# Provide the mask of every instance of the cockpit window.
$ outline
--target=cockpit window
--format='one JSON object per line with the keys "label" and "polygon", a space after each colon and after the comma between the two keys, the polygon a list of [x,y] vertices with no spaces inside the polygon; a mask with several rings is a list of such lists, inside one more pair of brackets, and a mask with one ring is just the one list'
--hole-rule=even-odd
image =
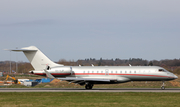
{"label": "cockpit window", "polygon": [[165,70],[163,69],[159,69],[159,72],[165,72]]}

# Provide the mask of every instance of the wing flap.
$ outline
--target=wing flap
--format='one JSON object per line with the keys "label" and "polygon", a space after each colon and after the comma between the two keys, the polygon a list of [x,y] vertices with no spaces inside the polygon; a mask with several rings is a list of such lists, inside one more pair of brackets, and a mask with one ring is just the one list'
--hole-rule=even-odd
{"label": "wing flap", "polygon": [[57,79],[69,81],[97,81],[101,82],[99,81],[106,82],[110,82],[110,80],[109,79],[105,79],[91,78],[57,78]]}

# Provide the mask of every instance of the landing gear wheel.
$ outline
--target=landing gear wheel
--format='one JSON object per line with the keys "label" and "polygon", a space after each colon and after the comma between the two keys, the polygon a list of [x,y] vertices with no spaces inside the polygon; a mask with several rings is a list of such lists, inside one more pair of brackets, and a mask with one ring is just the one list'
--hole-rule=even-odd
{"label": "landing gear wheel", "polygon": [[164,90],[165,90],[165,86],[162,86],[161,89]]}
{"label": "landing gear wheel", "polygon": [[94,84],[86,84],[85,87],[87,89],[92,89],[93,85]]}
{"label": "landing gear wheel", "polygon": [[87,89],[91,89],[93,88],[89,85],[86,85],[85,88]]}
{"label": "landing gear wheel", "polygon": [[162,81],[163,85],[162,83],[161,89],[164,90],[165,90],[165,81]]}

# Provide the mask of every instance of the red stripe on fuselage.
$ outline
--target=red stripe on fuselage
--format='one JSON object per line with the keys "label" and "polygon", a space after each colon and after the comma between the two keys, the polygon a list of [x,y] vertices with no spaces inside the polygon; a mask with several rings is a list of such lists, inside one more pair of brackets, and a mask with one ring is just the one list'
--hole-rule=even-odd
{"label": "red stripe on fuselage", "polygon": [[[157,75],[153,75],[139,74],[118,74],[114,73],[110,73],[106,75],[123,75],[136,76],[145,76],[158,77],[165,77],[172,78],[174,77],[167,76]],[[73,75],[105,75],[105,73],[76,73]]]}
{"label": "red stripe on fuselage", "polygon": [[[142,76],[155,77],[164,77],[169,78],[173,78],[175,77],[166,76],[158,75],[154,75],[140,74],[118,74],[114,73],[110,73],[106,75],[120,75],[118,76],[122,75],[133,76]],[[72,75],[105,75],[105,73],[73,73]],[[70,73],[51,73],[51,75],[70,75],[72,74]],[[44,73],[33,73],[36,75],[47,75]]]}

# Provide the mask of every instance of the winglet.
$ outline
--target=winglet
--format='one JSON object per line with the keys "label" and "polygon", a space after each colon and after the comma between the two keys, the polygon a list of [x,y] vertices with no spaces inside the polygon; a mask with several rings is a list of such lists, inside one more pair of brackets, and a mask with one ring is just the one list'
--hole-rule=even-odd
{"label": "winglet", "polygon": [[45,72],[47,77],[51,79],[52,79],[56,78],[50,74],[45,68],[44,70]]}

